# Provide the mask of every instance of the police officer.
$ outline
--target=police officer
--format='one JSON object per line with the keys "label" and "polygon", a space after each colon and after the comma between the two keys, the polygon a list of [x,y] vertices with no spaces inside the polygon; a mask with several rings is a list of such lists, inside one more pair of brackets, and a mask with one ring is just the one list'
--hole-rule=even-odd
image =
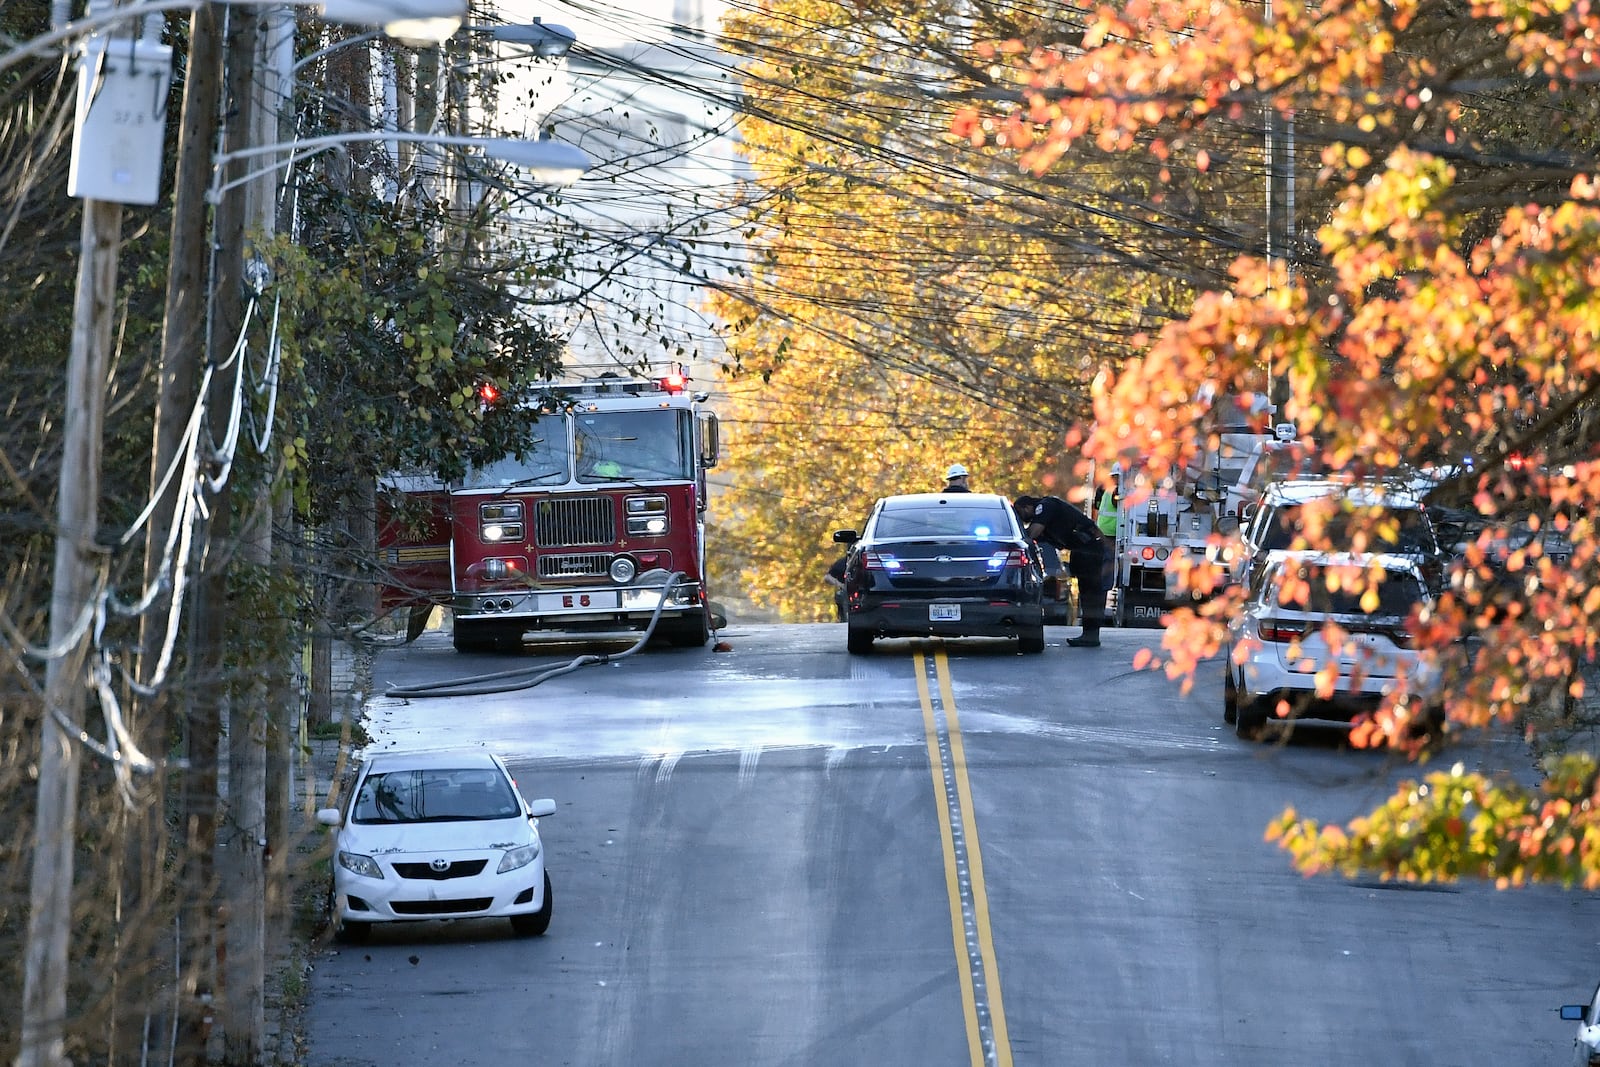
{"label": "police officer", "polygon": [[1058,497],[1019,496],[1013,506],[1028,538],[1069,551],[1068,571],[1077,581],[1079,592],[1079,610],[1082,633],[1066,642],[1073,647],[1100,647],[1099,635],[1105,612],[1105,593],[1102,577],[1104,550],[1101,533],[1096,523],[1080,510]]}
{"label": "police officer", "polygon": [[966,493],[971,491],[968,483],[969,471],[964,465],[957,463],[951,465],[948,469],[945,477],[946,481],[942,491],[946,493]]}
{"label": "police officer", "polygon": [[833,590],[833,595],[836,612],[836,621],[845,621],[847,613],[846,604],[846,585],[845,581],[848,556],[841,556],[831,565],[826,574],[824,580]]}

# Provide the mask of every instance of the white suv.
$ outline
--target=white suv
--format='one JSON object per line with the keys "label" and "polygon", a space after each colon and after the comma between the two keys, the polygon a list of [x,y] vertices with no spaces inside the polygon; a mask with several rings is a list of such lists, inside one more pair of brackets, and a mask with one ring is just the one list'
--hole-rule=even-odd
{"label": "white suv", "polygon": [[[1230,575],[1234,581],[1251,586],[1271,552],[1309,549],[1313,546],[1296,541],[1306,530],[1308,505],[1328,508],[1324,529],[1327,550],[1381,552],[1403,556],[1416,564],[1433,594],[1441,591],[1445,559],[1422,497],[1411,488],[1380,480],[1352,482],[1333,478],[1304,478],[1272,483],[1264,490],[1242,529],[1240,550],[1235,554]],[[1381,519],[1394,535],[1359,547],[1351,543],[1354,526],[1370,517]]]}
{"label": "white suv", "polygon": [[[1404,680],[1409,697],[1425,711],[1424,720],[1432,727],[1442,722],[1438,674],[1432,664],[1416,652],[1410,627],[1418,611],[1431,605],[1433,597],[1416,562],[1400,555],[1270,551],[1261,563],[1240,614],[1230,622],[1225,643],[1224,720],[1242,737],[1254,740],[1275,717],[1348,723],[1373,710]],[[1331,665],[1338,670],[1333,692],[1318,696],[1318,675]],[[1340,633],[1336,653],[1329,634]]]}

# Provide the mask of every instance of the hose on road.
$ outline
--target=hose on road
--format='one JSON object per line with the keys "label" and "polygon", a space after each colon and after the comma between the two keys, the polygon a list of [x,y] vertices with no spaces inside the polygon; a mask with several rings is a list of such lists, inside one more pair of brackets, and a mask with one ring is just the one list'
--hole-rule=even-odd
{"label": "hose on road", "polygon": [[672,591],[684,576],[682,572],[673,572],[663,586],[660,598],[645,629],[634,644],[622,652],[580,655],[566,664],[555,667],[524,668],[410,686],[390,685],[385,691],[387,696],[398,698],[418,698],[499,694],[531,688],[549,679],[571,673],[583,667],[611,663],[633,655],[645,646],[652,637],[664,606]]}

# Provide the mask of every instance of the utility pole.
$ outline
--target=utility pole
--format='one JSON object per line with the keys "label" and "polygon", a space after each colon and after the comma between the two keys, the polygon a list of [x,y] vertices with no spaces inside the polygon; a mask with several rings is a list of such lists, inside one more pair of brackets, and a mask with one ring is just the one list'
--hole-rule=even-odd
{"label": "utility pole", "polygon": [[[163,95],[171,69],[158,69],[167,55],[151,34],[146,40],[118,39],[120,58],[112,59],[108,47],[90,48],[80,57],[78,110],[69,194],[82,197],[81,245],[64,400],[62,457],[57,490],[56,537],[49,617],[49,644],[39,750],[38,777],[18,1067],[65,1066],[65,1036],[78,788],[81,769],[80,737],[90,683],[87,668],[104,579],[105,554],[96,543],[106,378],[113,333],[123,202],[151,203],[159,176],[160,114],[139,108],[95,108],[105,90],[116,96],[150,74]],[[91,125],[99,135],[114,131],[118,142],[108,154],[99,153],[84,130]],[[150,174],[150,136],[155,136],[154,174]]]}
{"label": "utility pole", "polygon": [[[227,804],[218,827],[219,941],[222,945],[219,1008],[225,1062],[251,1067],[259,1061],[264,1021],[266,902],[266,787],[267,699],[258,676],[235,683],[222,677],[230,616],[226,608],[230,568],[237,563],[269,564],[270,550],[259,550],[259,514],[234,514],[235,506],[246,502],[230,477],[211,500],[213,527],[200,594],[200,616],[207,623],[198,629],[194,661],[219,680],[208,695],[193,702],[219,721],[227,713]],[[234,344],[248,325],[242,316],[246,213],[245,190],[239,189],[216,205],[210,361],[220,372],[211,380],[210,433],[201,436],[209,451],[224,447],[216,432],[233,406],[248,399],[242,366],[251,356]],[[262,14],[242,10],[229,21],[226,54],[226,151],[253,145],[259,96],[256,74]]]}
{"label": "utility pole", "polygon": [[41,724],[38,794],[25,967],[21,1049],[17,1067],[64,1067],[68,950],[74,870],[75,818],[81,759],[75,728],[80,723],[87,690],[85,665],[90,629],[82,623],[98,592],[97,572],[102,555],[95,545],[106,371],[112,333],[122,208],[118,203],[84,200],[80,260],[65,397],[63,457],[57,503],[57,533],[50,612],[50,645],[59,652],[46,664],[45,711]]}
{"label": "utility pole", "polygon": [[[1294,164],[1294,113],[1282,111],[1270,97],[1265,101],[1265,135],[1264,144],[1266,189],[1265,196],[1266,218],[1266,260],[1269,271],[1282,264],[1288,278],[1293,279],[1296,256]],[[1268,366],[1269,400],[1274,406],[1274,423],[1284,421],[1289,400],[1289,382],[1286,377],[1274,376]],[[1272,0],[1267,0],[1264,19],[1269,26],[1273,23]]]}

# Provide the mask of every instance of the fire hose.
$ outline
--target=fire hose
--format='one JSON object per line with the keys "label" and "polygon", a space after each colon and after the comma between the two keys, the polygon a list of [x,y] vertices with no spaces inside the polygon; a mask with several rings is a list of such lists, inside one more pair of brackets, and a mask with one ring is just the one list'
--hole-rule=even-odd
{"label": "fire hose", "polygon": [[509,692],[530,688],[550,679],[573,672],[583,667],[610,663],[632,656],[645,646],[653,634],[662,611],[673,589],[684,576],[682,572],[673,572],[663,585],[660,598],[645,629],[633,645],[620,653],[583,654],[560,666],[516,669],[411,686],[388,686],[385,695],[397,698],[416,698],[487,695]]}

